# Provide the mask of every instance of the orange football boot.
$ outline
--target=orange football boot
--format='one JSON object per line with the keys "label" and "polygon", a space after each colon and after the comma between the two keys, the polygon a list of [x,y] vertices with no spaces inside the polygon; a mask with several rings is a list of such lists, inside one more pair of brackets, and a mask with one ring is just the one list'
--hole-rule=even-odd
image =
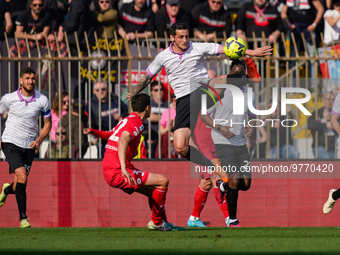
{"label": "orange football boot", "polygon": [[261,76],[258,71],[255,62],[250,58],[246,58],[246,64],[247,74],[252,81],[256,83],[261,82]]}

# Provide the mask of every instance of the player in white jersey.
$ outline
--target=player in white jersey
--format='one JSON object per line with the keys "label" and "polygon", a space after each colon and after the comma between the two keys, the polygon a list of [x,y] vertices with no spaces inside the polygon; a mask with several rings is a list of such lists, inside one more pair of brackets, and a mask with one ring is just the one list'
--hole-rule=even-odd
{"label": "player in white jersey", "polygon": [[[255,116],[248,111],[247,100],[244,100],[244,115],[233,115],[233,93],[227,88],[222,99],[222,104],[217,104],[208,111],[213,114],[214,120],[208,115],[201,115],[201,119],[209,126],[212,127],[211,134],[215,147],[216,154],[221,163],[222,170],[228,173],[229,178],[228,183],[225,183],[221,180],[217,180],[216,183],[224,193],[220,193],[219,198],[217,196],[217,200],[222,203],[224,199],[225,192],[227,192],[227,200],[229,212],[229,220],[225,220],[230,227],[240,227],[239,222],[236,215],[237,211],[238,191],[241,190],[245,191],[249,189],[251,184],[250,158],[246,144],[247,138],[253,134],[253,129],[248,126],[248,120]],[[233,67],[232,71],[244,74],[245,68],[242,62],[238,60],[234,60],[232,66]],[[243,86],[241,87],[245,99],[247,97],[248,91],[247,87]],[[253,92],[253,106],[255,96]],[[234,70],[236,68],[239,70]]]}
{"label": "player in white jersey", "polygon": [[[35,89],[35,80],[36,74],[34,69],[29,66],[21,70],[19,81],[21,86],[17,91],[4,95],[0,102],[0,113],[8,112],[5,129],[2,136],[2,140],[0,143],[0,147],[3,151],[9,164],[9,174],[14,173],[14,180],[12,184],[4,183],[0,197],[0,208],[5,203],[6,199],[9,194],[15,194],[20,216],[20,227],[25,228],[31,227],[26,214],[26,191],[27,179],[33,160],[36,148],[38,149],[43,140],[49,133],[51,126],[51,117],[50,106],[48,98]],[[44,124],[39,136],[38,133],[39,129],[38,120],[41,115],[44,119]]]}
{"label": "player in white jersey", "polygon": [[[189,145],[190,133],[194,130],[198,115],[201,109],[200,104],[200,97],[203,91],[199,87],[207,88],[207,83],[212,89],[217,84],[226,84],[226,78],[214,78],[209,81],[207,71],[204,65],[204,57],[224,53],[224,46],[213,43],[196,43],[188,41],[189,34],[188,25],[181,23],[176,23],[171,26],[170,35],[171,44],[168,48],[158,54],[147,69],[147,73],[142,77],[132,95],[137,94],[147,87],[151,82],[153,77],[165,67],[171,85],[176,96],[176,114],[174,132],[174,145],[176,152],[192,162],[205,166],[214,166],[212,162],[204,156],[195,148]],[[272,48],[269,45],[255,50],[246,49],[246,54],[254,56],[262,56],[271,55]],[[223,94],[223,89],[215,89],[218,94]],[[227,179],[227,176],[222,174],[221,177]]]}
{"label": "player in white jersey", "polygon": [[[339,122],[340,114],[340,94],[338,94],[335,100],[331,113],[331,124],[333,129],[340,135],[340,126]],[[338,190],[334,189],[332,189],[329,191],[329,195],[328,199],[324,205],[323,208],[323,213],[326,214],[330,213],[332,210],[334,206],[336,201],[340,198],[340,187]]]}

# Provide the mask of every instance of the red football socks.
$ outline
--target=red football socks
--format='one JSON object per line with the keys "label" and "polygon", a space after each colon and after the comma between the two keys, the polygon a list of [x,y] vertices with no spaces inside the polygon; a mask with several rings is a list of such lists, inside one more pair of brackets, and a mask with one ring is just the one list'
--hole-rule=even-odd
{"label": "red football socks", "polygon": [[194,201],[194,207],[191,215],[195,217],[200,217],[200,214],[203,209],[204,206],[207,200],[208,194],[209,194],[209,190],[206,190],[200,187],[200,185],[199,185],[196,191]]}

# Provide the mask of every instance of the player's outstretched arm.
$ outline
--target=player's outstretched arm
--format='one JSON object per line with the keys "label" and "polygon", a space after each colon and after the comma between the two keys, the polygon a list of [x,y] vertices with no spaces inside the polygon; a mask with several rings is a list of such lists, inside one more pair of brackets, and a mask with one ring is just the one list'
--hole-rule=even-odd
{"label": "player's outstretched arm", "polygon": [[113,133],[112,129],[111,131],[106,131],[98,130],[91,128],[84,128],[83,130],[83,134],[88,135],[86,134],[91,134],[98,138],[100,138],[104,140],[108,140],[109,138]]}
{"label": "player's outstretched arm", "polygon": [[147,87],[152,81],[152,77],[150,75],[146,74],[140,79],[140,80],[137,86],[133,92],[132,93],[131,97],[139,93]]}
{"label": "player's outstretched arm", "polygon": [[254,50],[248,49],[247,48],[245,54],[250,56],[257,57],[262,57],[272,55],[273,48],[270,46],[263,46],[265,47],[258,48]]}

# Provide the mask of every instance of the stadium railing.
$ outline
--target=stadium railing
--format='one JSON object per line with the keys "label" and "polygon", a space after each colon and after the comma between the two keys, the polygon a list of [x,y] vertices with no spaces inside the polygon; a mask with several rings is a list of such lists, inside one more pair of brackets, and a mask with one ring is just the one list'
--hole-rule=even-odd
{"label": "stadium railing", "polygon": [[[130,44],[127,40],[119,38],[116,33],[114,38],[98,38],[95,34],[93,42],[89,42],[85,33],[85,43],[80,44],[77,39],[75,45],[69,44],[65,33],[65,42],[32,41],[25,39],[9,38],[5,34],[5,41],[0,42],[0,65],[1,95],[16,90],[19,85],[19,70],[26,65],[30,65],[37,69],[37,89],[49,97],[51,104],[56,93],[65,90],[69,93],[70,106],[74,98],[79,98],[88,103],[91,110],[92,84],[95,79],[110,81],[109,94],[115,93],[119,98],[126,102],[126,93],[132,91],[157,53],[169,46],[170,42],[166,33],[162,39],[156,32],[155,38],[150,38]],[[323,106],[322,94],[331,90],[338,91],[337,79],[339,75],[334,67],[338,66],[339,45],[334,41],[328,46],[323,45],[319,47],[313,39],[314,55],[308,54],[304,36],[302,33],[303,47],[300,51],[293,39],[293,47],[300,52],[299,56],[291,57],[288,42],[285,34],[282,34],[281,52],[279,48],[279,43],[273,43],[273,56],[262,58],[254,58],[261,73],[262,82],[254,87],[257,105],[260,109],[269,109],[272,98],[272,87],[290,87],[305,88],[311,92],[312,98],[305,106],[311,113]],[[293,140],[300,153],[300,158],[318,158],[318,155],[313,155],[311,144],[312,139],[308,126],[308,116],[303,115],[297,107],[293,107],[292,112],[294,119],[298,120],[298,125],[293,128]],[[206,68],[214,70],[218,76],[229,73],[231,61],[224,56],[206,57]],[[255,48],[268,44],[267,38],[263,34],[261,38],[248,38],[248,42],[252,42]],[[271,135],[269,123],[265,127],[267,134],[265,150],[265,158],[269,157]],[[98,158],[96,146],[91,144],[83,158]],[[167,76],[163,70],[156,79],[168,88]],[[260,158],[260,146],[255,139],[252,145],[254,150],[254,158]],[[40,150],[39,156],[44,159],[46,148],[52,145],[50,137]],[[145,137],[150,149],[151,141],[150,122]],[[161,137],[159,133],[158,138],[158,154],[161,158]],[[171,158],[170,151],[171,137],[168,135],[168,158]],[[219,43],[225,41],[227,37],[214,38],[214,42]],[[1,118],[1,131],[3,131],[5,119]],[[87,126],[92,127],[91,118],[91,112]],[[170,99],[170,88],[166,93],[166,98]],[[101,129],[101,116],[100,114],[98,127]],[[151,158],[151,150],[149,149],[147,158]],[[84,154],[79,143],[80,155]],[[121,106],[119,102],[118,111],[121,114]],[[81,107],[76,110],[81,116]],[[197,38],[192,38],[193,41],[201,41]],[[100,155],[102,146],[98,146]],[[89,136],[90,145],[93,139]],[[322,74],[317,71],[311,71],[320,69]],[[79,137],[82,131],[79,127]],[[290,97],[297,96],[292,93]],[[109,124],[113,129],[111,120]],[[150,93],[150,87],[146,92]],[[277,148],[281,145],[277,143]],[[71,159],[71,150],[69,156]]]}

